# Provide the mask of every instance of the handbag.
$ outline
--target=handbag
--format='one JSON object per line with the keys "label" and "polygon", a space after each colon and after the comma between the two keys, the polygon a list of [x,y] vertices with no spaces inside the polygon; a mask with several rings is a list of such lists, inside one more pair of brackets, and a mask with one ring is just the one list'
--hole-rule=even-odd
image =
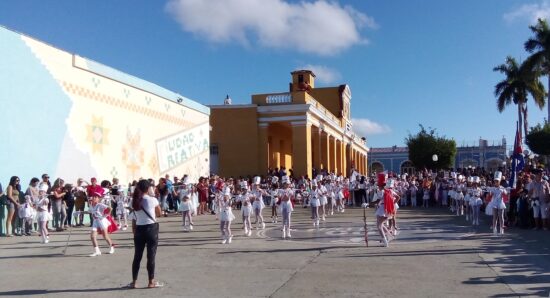
{"label": "handbag", "polygon": [[154,221],[153,228],[154,231],[157,236],[158,236],[159,230],[159,224],[146,210],[142,208],[142,212],[143,210],[145,214],[153,221]]}

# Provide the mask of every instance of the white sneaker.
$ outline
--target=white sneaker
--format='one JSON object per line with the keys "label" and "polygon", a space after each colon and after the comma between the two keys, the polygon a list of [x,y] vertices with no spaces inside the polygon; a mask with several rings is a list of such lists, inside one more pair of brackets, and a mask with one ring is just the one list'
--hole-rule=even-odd
{"label": "white sneaker", "polygon": [[282,239],[285,239],[286,237],[286,229],[283,228],[282,233]]}
{"label": "white sneaker", "polygon": [[316,222],[316,226],[319,226],[319,220],[317,218]]}
{"label": "white sneaker", "polygon": [[51,241],[48,239],[47,239],[42,243],[47,244]]}
{"label": "white sneaker", "polygon": [[101,254],[101,252],[98,247],[96,247],[94,253],[93,253],[90,255],[88,256],[93,257],[100,256]]}
{"label": "white sneaker", "polygon": [[287,234],[287,237],[290,238],[292,237],[290,233],[290,229]]}
{"label": "white sneaker", "polygon": [[227,243],[227,239],[224,237],[221,243],[222,244],[226,244]]}
{"label": "white sneaker", "polygon": [[333,215],[335,213],[332,211],[331,210],[330,215]]}
{"label": "white sneaker", "polygon": [[313,221],[313,225],[315,228],[316,224],[316,221]]}
{"label": "white sneaker", "polygon": [[193,230],[193,226],[191,223],[189,226],[189,230]]}
{"label": "white sneaker", "polygon": [[126,231],[127,229],[127,227],[123,227],[122,230],[122,231]]}
{"label": "white sneaker", "polygon": [[264,228],[265,230],[265,224],[263,221],[261,225],[263,230]]}
{"label": "white sneaker", "polygon": [[383,240],[384,246],[387,247],[389,246],[389,242],[388,241],[384,236]]}
{"label": "white sneaker", "polygon": [[496,235],[497,235],[497,231],[498,233],[497,228],[493,228],[493,234]]}
{"label": "white sneaker", "polygon": [[114,254],[115,250],[114,246],[111,246],[109,252],[107,253],[111,254]]}
{"label": "white sneaker", "polygon": [[247,235],[248,237],[248,229],[245,228],[244,232],[246,237]]}
{"label": "white sneaker", "polygon": [[250,230],[248,230],[248,235],[246,235],[250,237],[252,235],[252,231]]}
{"label": "white sneaker", "polygon": [[232,235],[228,238],[227,242],[229,245],[232,241],[233,235]]}

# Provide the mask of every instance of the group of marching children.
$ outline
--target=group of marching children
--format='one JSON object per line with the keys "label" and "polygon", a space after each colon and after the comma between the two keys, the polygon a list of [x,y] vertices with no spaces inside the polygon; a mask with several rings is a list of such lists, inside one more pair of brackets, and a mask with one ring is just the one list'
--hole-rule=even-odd
{"label": "group of marching children", "polygon": [[482,195],[485,191],[488,195],[489,200],[484,213],[493,217],[492,229],[494,234],[504,234],[504,210],[506,209],[505,200],[508,194],[508,190],[501,185],[502,176],[502,172],[496,171],[492,182],[482,188],[482,182],[480,177],[476,176],[471,176],[466,178],[462,175],[456,175],[456,173],[451,173],[451,178],[448,184],[448,195],[451,200],[450,210],[458,216],[465,216],[466,220],[472,223],[472,225],[479,225],[480,210],[483,203]]}

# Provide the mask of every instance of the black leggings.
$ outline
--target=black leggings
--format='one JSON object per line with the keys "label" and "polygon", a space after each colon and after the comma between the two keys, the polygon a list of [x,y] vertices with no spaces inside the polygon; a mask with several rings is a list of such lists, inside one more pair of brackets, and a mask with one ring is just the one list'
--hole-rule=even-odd
{"label": "black leggings", "polygon": [[151,224],[147,225],[138,225],[134,236],[134,240],[135,252],[133,261],[132,266],[132,276],[134,281],[137,280],[138,275],[140,267],[140,263],[142,258],[145,247],[147,244],[147,268],[149,280],[153,280],[155,271],[155,262],[156,252],[158,244],[158,231],[156,227],[157,224]]}

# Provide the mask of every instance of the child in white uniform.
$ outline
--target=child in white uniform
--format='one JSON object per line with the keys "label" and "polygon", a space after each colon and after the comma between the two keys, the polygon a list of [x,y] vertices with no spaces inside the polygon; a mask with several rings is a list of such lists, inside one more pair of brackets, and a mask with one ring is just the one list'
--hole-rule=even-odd
{"label": "child in white uniform", "polygon": [[47,244],[49,241],[47,226],[47,222],[52,218],[48,210],[49,199],[46,193],[48,186],[45,184],[39,188],[39,195],[35,202],[35,206],[37,210],[37,219],[39,226],[39,231],[41,238],[41,243]]}
{"label": "child in white uniform", "polygon": [[128,218],[128,214],[129,198],[123,195],[119,195],[116,199],[117,204],[116,206],[116,210],[118,225],[120,229],[121,227],[123,231],[127,230],[128,224],[127,225]]}
{"label": "child in white uniform", "polygon": [[257,225],[257,229],[261,228],[265,230],[265,224],[262,212],[265,207],[265,204],[263,200],[263,196],[266,192],[260,188],[260,184],[261,180],[259,176],[256,176],[253,181],[252,188],[250,192],[254,199],[252,205],[255,217],[255,222]]}
{"label": "child in white uniform", "polygon": [[313,222],[313,226],[319,226],[319,214],[318,209],[320,204],[320,200],[319,197],[323,195],[317,186],[317,182],[313,180],[312,187],[312,188],[309,195],[310,199],[311,217]]}
{"label": "child in white uniform", "polygon": [[222,239],[222,244],[227,244],[225,243],[231,244],[233,236],[231,232],[231,223],[235,218],[232,211],[231,203],[231,197],[229,191],[224,193],[223,198],[220,203],[220,228]]}
{"label": "child in white uniform", "polygon": [[290,186],[290,180],[288,176],[283,176],[282,182],[284,188],[280,190],[279,196],[280,200],[280,205],[281,213],[283,218],[282,227],[282,238],[285,239],[286,237],[291,238],[290,230],[291,224],[291,214],[293,210],[292,201],[294,198],[294,190]]}
{"label": "child in white uniform", "polygon": [[[492,196],[491,200],[490,205],[493,209],[493,233],[496,234],[500,231],[500,234],[504,234],[504,211],[506,208],[503,197],[508,194],[507,190],[503,187],[500,184],[502,177],[502,172],[496,171],[494,175],[494,187],[490,188],[489,192]],[[498,225],[499,230],[496,229]]]}
{"label": "child in white uniform", "polygon": [[242,192],[238,199],[241,203],[241,210],[242,216],[243,226],[245,233],[246,236],[251,236],[252,232],[252,227],[250,217],[252,213],[252,203],[250,202],[250,198],[247,190],[246,187],[242,187]]}

